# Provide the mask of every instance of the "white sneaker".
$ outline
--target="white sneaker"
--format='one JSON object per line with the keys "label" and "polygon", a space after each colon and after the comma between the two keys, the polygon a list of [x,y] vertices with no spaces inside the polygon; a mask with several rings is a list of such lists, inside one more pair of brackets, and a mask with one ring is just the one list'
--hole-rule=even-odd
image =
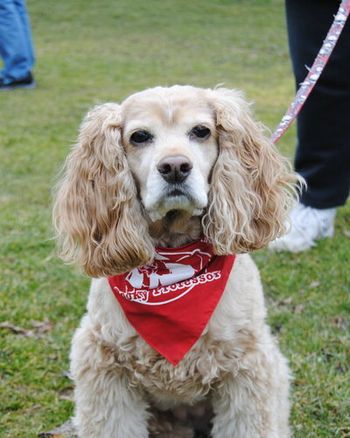
{"label": "white sneaker", "polygon": [[336,213],[336,208],[326,209],[317,209],[305,206],[299,203],[292,209],[290,216],[290,225],[289,230],[286,234],[270,243],[269,245],[269,249],[279,251],[300,252],[309,249],[315,245],[315,240],[334,236],[334,221]]}

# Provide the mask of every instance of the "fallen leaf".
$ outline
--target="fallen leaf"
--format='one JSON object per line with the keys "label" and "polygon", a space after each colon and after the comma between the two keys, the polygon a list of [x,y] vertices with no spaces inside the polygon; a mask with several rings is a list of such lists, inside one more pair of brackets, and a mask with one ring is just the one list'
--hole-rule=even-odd
{"label": "fallen leaf", "polygon": [[53,325],[46,317],[44,321],[37,321],[33,320],[30,322],[31,324],[34,328],[36,333],[45,333],[50,331],[53,329]]}
{"label": "fallen leaf", "polygon": [[38,434],[38,438],[77,438],[77,436],[75,428],[71,420],[68,420],[67,422],[55,429],[51,431],[47,432],[40,433]]}
{"label": "fallen leaf", "polygon": [[15,325],[7,321],[3,321],[5,322],[0,323],[0,329],[6,329],[10,331],[15,334],[19,334],[23,335],[27,337],[34,337],[34,334],[32,330],[28,330],[21,327]]}
{"label": "fallen leaf", "polygon": [[293,297],[291,296],[288,297],[279,301],[278,302],[278,306],[287,306],[291,304],[293,300]]}
{"label": "fallen leaf", "polygon": [[32,321],[30,322],[33,328],[34,329],[28,329],[15,325],[8,321],[3,321],[5,322],[0,323],[0,329],[10,330],[12,333],[20,335],[31,338],[40,338],[46,333],[52,330],[53,326],[51,322],[47,319],[43,321]]}
{"label": "fallen leaf", "polygon": [[295,305],[293,309],[293,313],[298,314],[302,313],[304,310],[304,305],[302,304],[297,304],[299,305]]}
{"label": "fallen leaf", "polygon": [[310,288],[316,288],[320,286],[320,282],[318,281],[313,281],[312,283],[311,281]]}
{"label": "fallen leaf", "polygon": [[332,324],[338,328],[341,329],[346,330],[349,326],[350,323],[348,319],[345,318],[340,316],[337,316],[332,319]]}
{"label": "fallen leaf", "polygon": [[71,388],[67,388],[60,391],[59,390],[59,395],[60,399],[64,400],[73,401],[74,397],[73,389]]}

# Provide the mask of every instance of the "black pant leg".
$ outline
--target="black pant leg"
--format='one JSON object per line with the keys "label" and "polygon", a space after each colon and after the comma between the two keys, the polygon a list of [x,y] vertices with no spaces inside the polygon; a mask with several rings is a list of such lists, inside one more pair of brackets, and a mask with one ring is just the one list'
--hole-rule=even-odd
{"label": "black pant leg", "polygon": [[[297,147],[295,161],[295,168],[306,180],[308,188],[301,198],[303,204],[316,208],[333,208],[344,204],[349,194],[350,180],[350,17],[327,65],[319,80],[300,113],[297,122]],[[311,66],[326,36],[340,2],[335,0],[286,0],[287,25],[290,51],[297,87],[305,78],[307,74],[306,66]]]}

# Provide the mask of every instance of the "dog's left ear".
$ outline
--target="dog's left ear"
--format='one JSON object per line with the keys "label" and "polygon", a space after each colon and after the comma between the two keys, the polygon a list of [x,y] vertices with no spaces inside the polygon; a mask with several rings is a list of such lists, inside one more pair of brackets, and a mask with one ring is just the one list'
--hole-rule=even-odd
{"label": "dog's left ear", "polygon": [[298,177],[291,169],[289,162],[279,154],[276,148],[266,137],[263,132],[263,127],[252,118],[249,106],[239,91],[220,88],[215,90],[208,90],[210,102],[215,113],[219,147],[219,155],[213,171],[207,212],[203,219],[204,232],[212,243],[216,254],[222,255],[249,251],[261,248],[285,231],[285,224],[288,211],[296,199]]}

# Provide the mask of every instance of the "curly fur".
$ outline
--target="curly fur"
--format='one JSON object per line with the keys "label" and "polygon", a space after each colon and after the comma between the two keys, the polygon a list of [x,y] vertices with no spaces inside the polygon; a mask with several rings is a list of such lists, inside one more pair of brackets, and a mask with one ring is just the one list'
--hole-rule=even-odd
{"label": "curly fur", "polygon": [[203,219],[204,232],[214,243],[217,254],[225,255],[230,253],[245,252],[261,248],[274,239],[285,232],[286,215],[295,198],[295,176],[291,171],[289,163],[282,157],[263,133],[263,127],[252,119],[248,105],[244,100],[240,92],[223,89],[219,89],[212,92],[213,102],[219,136],[220,155],[214,168],[208,210]]}
{"label": "curly fur", "polygon": [[54,208],[54,221],[61,250],[61,256],[67,261],[75,262],[84,268],[87,274],[93,277],[105,276],[126,271],[151,260],[154,253],[153,244],[148,236],[147,224],[143,217],[136,193],[136,187],[128,166],[121,141],[120,107],[115,104],[105,104],[97,107],[88,113],[81,126],[78,144],[74,146],[65,164],[64,175],[57,192]]}
{"label": "curly fur", "polygon": [[[71,354],[71,371],[76,385],[75,396],[76,403],[75,422],[80,437],[88,438],[192,437],[201,424],[215,438],[285,438],[289,436],[288,368],[265,322],[266,313],[259,274],[249,255],[238,255],[222,298],[202,336],[181,362],[175,368],[144,342],[128,322],[112,293],[105,277],[129,270],[153,260],[155,245],[176,246],[196,240],[202,233],[212,242],[215,252],[220,255],[245,252],[262,247],[283,232],[287,213],[296,193],[297,177],[265,136],[261,126],[253,120],[248,105],[239,92],[224,89],[208,90],[177,86],[169,88],[157,88],[133,95],[120,105],[107,104],[96,107],[87,116],[82,124],[78,143],[68,157],[56,193],[54,220],[62,256],[68,261],[78,263],[91,277],[101,277],[92,280],[87,312],[74,336]],[[171,201],[172,208],[167,211],[166,185],[157,172],[157,162],[170,154],[185,155],[194,165],[186,189],[191,195]],[[155,132],[153,145],[132,146],[129,135],[138,127]],[[208,139],[195,141],[187,134],[194,122],[208,125],[212,132]]]}

